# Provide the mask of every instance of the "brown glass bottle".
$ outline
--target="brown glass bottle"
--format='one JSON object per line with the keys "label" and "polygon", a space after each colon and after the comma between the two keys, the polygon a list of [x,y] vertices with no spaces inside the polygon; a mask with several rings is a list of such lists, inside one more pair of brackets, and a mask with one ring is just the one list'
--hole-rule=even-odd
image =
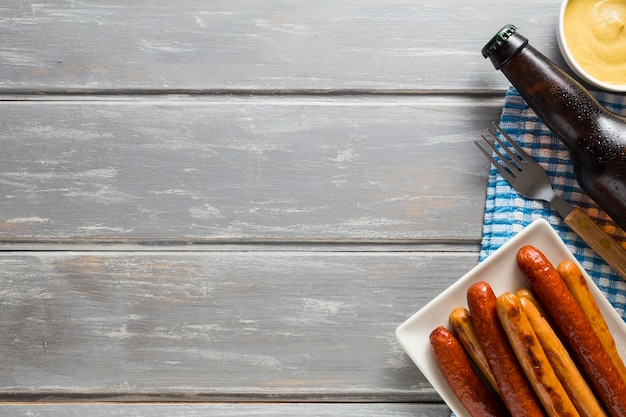
{"label": "brown glass bottle", "polygon": [[515,88],[550,130],[563,142],[570,152],[576,178],[581,187],[622,229],[626,230],[626,118],[616,115],[605,108],[579,83],[559,68],[554,63],[528,44],[528,40],[517,32],[515,26],[507,25],[486,44],[482,51],[484,57],[489,58],[496,69],[501,70]]}

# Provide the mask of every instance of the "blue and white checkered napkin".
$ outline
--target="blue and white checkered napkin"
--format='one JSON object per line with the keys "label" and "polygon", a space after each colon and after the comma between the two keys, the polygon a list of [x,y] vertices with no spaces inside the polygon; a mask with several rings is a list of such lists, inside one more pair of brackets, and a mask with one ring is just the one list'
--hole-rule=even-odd
{"label": "blue and white checkered napkin", "polygon": [[[601,258],[565,224],[562,218],[545,203],[527,199],[516,192],[493,166],[490,171],[486,202],[481,253],[481,261],[537,218],[545,218],[554,228],[611,303],[626,321],[626,282]],[[511,87],[506,94],[500,122],[500,126],[546,169],[552,181],[554,190],[567,201],[580,208],[626,248],[626,233],[615,225],[581,189],[575,179],[568,151],[535,114],[515,89]],[[596,98],[610,110],[616,113],[626,115],[626,97],[602,92],[592,92]]]}

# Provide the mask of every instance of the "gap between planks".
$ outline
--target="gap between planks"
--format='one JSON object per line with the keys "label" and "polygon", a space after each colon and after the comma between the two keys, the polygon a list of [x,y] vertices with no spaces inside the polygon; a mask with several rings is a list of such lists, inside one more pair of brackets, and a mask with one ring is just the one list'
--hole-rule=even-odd
{"label": "gap between planks", "polygon": [[389,253],[413,253],[417,252],[428,253],[477,253],[480,249],[480,242],[473,240],[461,240],[441,242],[424,240],[417,242],[413,240],[409,241],[400,240],[396,241],[318,241],[295,241],[265,242],[259,241],[249,242],[241,241],[219,242],[177,241],[156,242],[152,240],[148,242],[135,242],[78,240],[48,241],[0,241],[0,255],[13,252],[45,252],[49,251],[58,252],[70,251],[91,252],[133,252],[137,253],[168,252],[202,253],[209,252],[312,252],[357,253],[382,252]]}
{"label": "gap between planks", "polygon": [[393,105],[429,102],[439,105],[466,102],[489,107],[502,107],[506,90],[480,90],[471,92],[450,90],[432,91],[410,90],[192,90],[182,89],[160,90],[135,90],[95,89],[91,90],[48,91],[44,92],[33,90],[0,90],[0,102],[11,102],[15,103],[26,102],[112,102],[116,103],[127,102],[157,103],[194,102],[220,102],[231,103],[239,101],[256,101],[291,104],[298,103],[314,103],[344,105],[353,105],[357,103],[378,105],[387,102]]}

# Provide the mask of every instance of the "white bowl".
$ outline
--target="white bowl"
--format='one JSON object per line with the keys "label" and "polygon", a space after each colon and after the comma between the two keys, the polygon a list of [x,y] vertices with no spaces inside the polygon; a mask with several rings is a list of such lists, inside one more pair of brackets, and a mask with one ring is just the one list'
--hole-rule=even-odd
{"label": "white bowl", "polygon": [[557,40],[560,51],[565,61],[572,71],[582,79],[591,85],[606,91],[617,92],[626,92],[626,84],[620,85],[606,82],[591,75],[578,63],[570,51],[564,31],[564,18],[566,9],[570,1],[568,0],[564,0],[561,5],[558,21],[557,30]]}
{"label": "white bowl", "polygon": [[[437,326],[442,325],[449,329],[448,316],[453,309],[458,306],[467,308],[466,290],[474,283],[481,280],[489,283],[496,295],[509,291],[513,292],[528,285],[525,277],[518,267],[516,258],[517,252],[523,245],[532,245],[542,251],[554,265],[566,260],[572,260],[582,271],[582,267],[577,261],[571,252],[547,221],[540,219],[532,223],[416,313],[396,329],[396,337],[402,347],[457,417],[469,417],[468,413],[454,395],[447,384],[436,363],[430,346],[429,335]],[[590,289],[593,294],[615,340],[621,356],[626,359],[626,324],[585,271],[585,276]]]}

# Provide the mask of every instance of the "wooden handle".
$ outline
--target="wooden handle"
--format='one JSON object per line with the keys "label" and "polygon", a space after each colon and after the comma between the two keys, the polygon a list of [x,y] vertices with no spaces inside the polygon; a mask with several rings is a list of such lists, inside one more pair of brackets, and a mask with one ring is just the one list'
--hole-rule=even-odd
{"label": "wooden handle", "polygon": [[610,265],[620,274],[622,278],[626,279],[626,250],[617,242],[600,228],[594,221],[578,208],[574,208],[570,214],[565,219],[566,224],[573,230],[591,247]]}

